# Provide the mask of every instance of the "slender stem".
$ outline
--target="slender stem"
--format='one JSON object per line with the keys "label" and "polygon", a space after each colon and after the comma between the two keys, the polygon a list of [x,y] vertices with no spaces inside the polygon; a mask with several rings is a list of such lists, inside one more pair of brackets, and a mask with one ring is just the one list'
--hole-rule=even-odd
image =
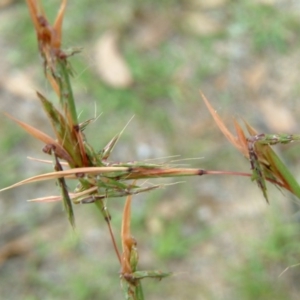
{"label": "slender stem", "polygon": [[[227,175],[240,176],[251,177],[254,175],[250,173],[241,172],[229,171],[205,171],[205,174],[202,175]],[[285,188],[285,185],[282,183],[270,178],[266,177],[265,180],[266,180],[283,188]]]}
{"label": "slender stem", "polygon": [[112,229],[110,221],[107,221],[108,228],[109,230],[113,245],[115,252],[118,258],[120,265],[121,263],[121,256],[117,246],[116,242]]}
{"label": "slender stem", "polygon": [[121,256],[118,249],[116,242],[111,225],[110,221],[111,219],[111,217],[106,207],[103,202],[103,200],[99,201],[96,201],[95,204],[102,214],[103,215],[108,227],[113,245],[114,249],[120,263],[121,265]]}
{"label": "slender stem", "polygon": [[250,177],[253,175],[250,173],[241,172],[231,171],[218,171],[210,170],[206,170],[203,175],[225,175],[242,176]]}

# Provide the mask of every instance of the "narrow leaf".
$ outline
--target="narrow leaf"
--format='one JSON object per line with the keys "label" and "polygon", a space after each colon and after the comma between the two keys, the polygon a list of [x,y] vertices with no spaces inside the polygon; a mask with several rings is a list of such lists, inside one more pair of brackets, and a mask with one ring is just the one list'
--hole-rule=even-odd
{"label": "narrow leaf", "polygon": [[[44,109],[47,114],[59,143],[70,155],[76,163],[77,166],[81,166],[82,162],[81,155],[79,151],[76,152],[78,143],[77,136],[72,132],[74,128],[70,128],[64,116],[55,108],[53,104],[49,101],[41,94],[38,91],[37,94],[42,104]],[[76,165],[71,165],[72,168]]]}
{"label": "narrow leaf", "polygon": [[136,279],[151,278],[155,278],[160,280],[160,279],[171,276],[172,274],[172,272],[164,272],[157,270],[153,270],[155,271],[137,271],[133,273],[132,272],[132,277]]}
{"label": "narrow leaf", "polygon": [[300,199],[300,187],[298,183],[290,172],[289,170],[275,153],[274,151],[269,151],[265,154],[272,167],[277,176],[275,177],[279,177],[283,183],[285,188],[288,190]]}
{"label": "narrow leaf", "polygon": [[[72,227],[75,228],[75,220],[73,208],[71,198],[70,200],[68,189],[64,177],[60,177],[59,179],[58,177],[58,182],[61,189],[64,206],[68,216],[69,221]],[[62,166],[61,166],[58,158],[55,154],[53,151],[53,153],[55,161],[55,165],[54,167],[57,172],[63,171]]]}
{"label": "narrow leaf", "polygon": [[65,119],[61,114],[54,106],[51,102],[46,99],[41,93],[37,92],[37,95],[41,102],[45,111],[46,112],[54,130],[57,138],[62,145],[64,141],[67,141],[67,143],[72,143],[72,138],[70,135],[70,130],[67,123]]}
{"label": "narrow leaf", "polygon": [[213,118],[219,128],[228,140],[240,151],[241,151],[244,155],[245,151],[243,147],[238,140],[228,129],[220,117],[210,104],[208,100],[200,90],[200,92],[201,96]]}
{"label": "narrow leaf", "polygon": [[55,150],[56,154],[61,158],[65,159],[68,163],[73,164],[74,164],[72,159],[68,153],[56,140],[39,130],[34,127],[16,119],[10,115],[6,113],[5,114],[5,115],[14,121],[21,127],[26,131],[37,139],[43,142],[47,145],[54,145],[56,149]]}
{"label": "narrow leaf", "polygon": [[87,167],[85,168],[75,168],[73,169],[47,173],[31,177],[14,184],[8,187],[1,189],[0,192],[13,188],[23,185],[36,182],[47,180],[56,179],[62,177],[73,179],[77,179],[78,177],[76,176],[81,176],[85,174],[97,174],[123,171],[125,172],[129,170],[129,168],[125,167]]}

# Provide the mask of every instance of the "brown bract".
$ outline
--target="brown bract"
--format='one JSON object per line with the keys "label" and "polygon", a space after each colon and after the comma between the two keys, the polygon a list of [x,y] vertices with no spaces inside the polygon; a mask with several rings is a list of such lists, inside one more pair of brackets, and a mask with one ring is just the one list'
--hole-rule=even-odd
{"label": "brown bract", "polygon": [[234,120],[234,125],[236,130],[237,136],[234,136],[228,129],[220,117],[210,104],[209,102],[202,92],[200,91],[201,96],[204,101],[214,120],[219,128],[225,136],[234,146],[236,148],[247,158],[249,158],[249,152],[247,142],[247,140],[243,131],[239,124]]}
{"label": "brown bract", "polygon": [[121,266],[122,264],[122,269],[121,273],[124,274],[131,274],[133,270],[130,261],[131,254],[132,248],[136,246],[136,242],[134,238],[132,237],[130,229],[131,207],[131,195],[129,195],[126,200],[123,214],[122,227],[121,235],[123,252]]}
{"label": "brown bract", "polygon": [[63,56],[65,55],[60,48],[61,46],[62,26],[64,14],[67,2],[67,0],[62,0],[62,2],[55,21],[52,27],[46,17],[46,16],[41,4],[39,0],[26,0],[30,13],[37,35],[38,42],[39,48],[41,54],[45,60],[45,66],[53,68],[55,61],[57,56]]}
{"label": "brown bract", "polygon": [[[297,182],[284,164],[272,149],[270,146],[280,142],[280,135],[270,135],[273,137],[268,140],[266,134],[257,134],[256,130],[245,121],[244,122],[249,135],[248,138],[238,123],[234,119],[234,123],[237,135],[235,136],[230,132],[215,110],[213,108],[202,92],[200,92],[203,99],[214,120],[219,128],[228,140],[249,160],[252,173],[252,180],[256,181],[260,189],[261,189],[266,200],[268,203],[267,189],[265,181],[267,180],[272,183],[289,191],[298,197],[300,196],[300,188]],[[292,137],[288,139],[283,139],[282,143],[286,143],[292,141]]]}

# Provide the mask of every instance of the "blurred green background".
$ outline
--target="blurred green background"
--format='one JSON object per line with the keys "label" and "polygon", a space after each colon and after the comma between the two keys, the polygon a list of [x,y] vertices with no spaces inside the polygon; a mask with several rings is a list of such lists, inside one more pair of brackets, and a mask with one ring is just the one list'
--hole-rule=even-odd
{"label": "blurred green background", "polygon": [[[300,5],[297,1],[277,0],[235,0],[83,1],[69,1],[64,22],[63,48],[82,47],[82,52],[71,59],[75,72],[73,85],[81,121],[100,116],[87,129],[86,133],[91,144],[100,149],[134,117],[127,127],[111,158],[117,161],[141,160],[169,157],[158,161],[175,161],[180,165],[216,170],[249,171],[249,164],[226,140],[214,123],[199,95],[200,88],[231,129],[234,117],[246,120],[260,132],[271,133],[299,133],[298,119],[300,115],[299,97],[300,27]],[[139,267],[143,270],[157,269],[174,272],[174,276],[160,281],[146,279],[143,284],[146,299],[299,299],[300,258],[299,201],[286,192],[282,193],[273,187],[269,187],[271,205],[267,205],[256,185],[248,179],[229,176],[208,176],[197,178],[183,178],[184,182],[134,197],[132,211],[132,232],[138,242],[140,261]],[[54,181],[37,185],[25,186],[0,194],[0,294],[3,299],[123,299],[118,276],[120,269],[114,253],[105,223],[91,205],[75,206],[77,229],[72,233],[60,203],[49,204],[27,203],[27,199],[60,193]],[[37,89],[52,100],[56,99],[43,77],[42,62],[38,55],[35,33],[24,1],[0,0],[0,103],[2,110],[51,134],[51,129],[34,93]],[[1,188],[24,178],[52,170],[50,166],[28,160],[27,156],[48,159],[41,151],[41,145],[3,116],[0,120]],[[299,145],[292,144],[274,147],[299,180]],[[108,204],[112,217],[112,224],[118,241],[124,199],[111,199]],[[60,1],[53,0],[43,4],[51,21],[55,18]],[[166,180],[157,182],[173,183],[177,180]]]}

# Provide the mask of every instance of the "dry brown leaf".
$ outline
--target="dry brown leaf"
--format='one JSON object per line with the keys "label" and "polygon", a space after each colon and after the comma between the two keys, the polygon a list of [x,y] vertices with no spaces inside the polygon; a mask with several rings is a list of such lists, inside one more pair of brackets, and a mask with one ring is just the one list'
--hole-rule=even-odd
{"label": "dry brown leaf", "polygon": [[108,85],[115,88],[124,88],[128,87],[133,83],[133,79],[129,68],[126,62],[118,48],[118,34],[113,31],[109,31],[104,34],[97,42],[95,48],[95,65],[97,73],[98,73],[103,81]]}
{"label": "dry brown leaf", "polygon": [[34,84],[32,80],[31,79],[30,75],[27,74],[22,72],[14,72],[12,75],[8,74],[0,79],[1,84],[9,93],[14,95],[18,97],[29,99],[35,99],[36,95],[34,88]]}
{"label": "dry brown leaf", "polygon": [[265,81],[268,79],[267,76],[267,65],[264,63],[260,62],[255,64],[245,71],[244,72],[245,81],[247,85],[251,90],[255,92],[259,90],[261,87],[265,85]]}
{"label": "dry brown leaf", "polygon": [[194,33],[203,36],[215,34],[219,33],[222,29],[222,27],[220,23],[215,20],[211,17],[203,13],[197,12],[190,12],[186,13],[183,19],[184,25],[186,27]]}
{"label": "dry brown leaf", "polygon": [[22,236],[15,239],[3,245],[0,249],[0,266],[7,260],[12,257],[18,256],[25,255],[32,249],[33,245],[33,241],[26,236]]}
{"label": "dry brown leaf", "polygon": [[296,129],[297,125],[297,122],[289,109],[285,106],[275,102],[271,99],[262,99],[259,103],[260,108],[259,112],[263,114],[263,118],[272,131],[277,132],[292,132]]}
{"label": "dry brown leaf", "polygon": [[167,39],[170,33],[172,26],[172,16],[166,15],[166,11],[161,15],[156,12],[154,16],[150,11],[149,14],[144,15],[134,24],[133,43],[142,50],[147,50],[155,48],[159,46],[163,41]]}
{"label": "dry brown leaf", "polygon": [[216,9],[221,7],[227,4],[228,0],[196,0],[192,0],[191,3],[192,5],[202,7],[200,8],[209,9]]}

